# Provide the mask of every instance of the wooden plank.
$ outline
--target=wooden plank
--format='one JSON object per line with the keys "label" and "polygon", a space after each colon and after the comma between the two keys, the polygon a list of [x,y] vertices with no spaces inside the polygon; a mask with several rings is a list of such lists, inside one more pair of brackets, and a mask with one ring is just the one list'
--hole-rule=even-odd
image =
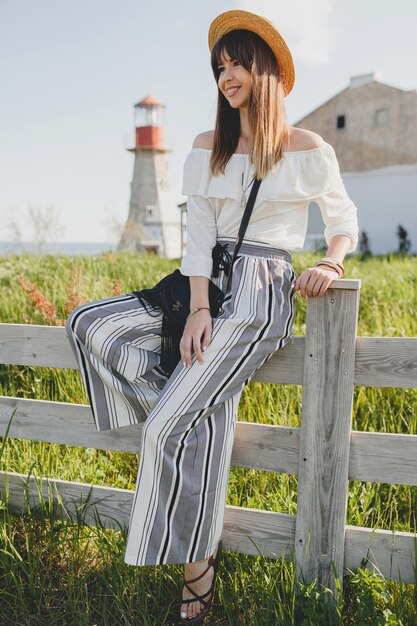
{"label": "wooden plank", "polygon": [[0,324],[0,363],[15,365],[27,365],[77,369],[78,365],[72,352],[64,327],[22,324]]}
{"label": "wooden plank", "polygon": [[[403,338],[381,337],[358,337],[356,347],[354,384],[358,386],[371,386],[413,388],[417,387],[417,338],[409,337]],[[72,369],[77,369],[77,365],[63,327],[17,324],[0,324],[0,363],[15,365],[45,366]],[[285,384],[302,384],[305,348],[305,336],[294,336],[291,343],[275,353],[253,376],[252,381],[259,382]]]}
{"label": "wooden plank", "polygon": [[299,440],[300,429],[273,425],[248,423],[238,421],[236,427],[232,452],[231,465],[254,469],[294,474],[298,474]]}
{"label": "wooden plank", "polygon": [[417,486],[417,435],[382,433],[373,433],[352,431],[351,436],[349,471],[349,479],[354,480],[409,485]]}
{"label": "wooden plank", "polygon": [[415,565],[415,546],[416,538],[414,534],[409,532],[394,532],[390,530],[371,529],[346,525],[345,530],[345,567],[352,571],[361,566],[363,558],[367,559],[366,568],[374,571],[385,578],[412,584],[416,582]]}
{"label": "wooden plank", "polygon": [[417,388],[417,337],[357,337],[356,349],[355,370],[354,385],[407,388]]}
{"label": "wooden plank", "polygon": [[[47,478],[37,478],[20,474],[0,472],[0,497],[5,498],[7,492],[10,511],[16,514],[27,512],[29,506],[33,508],[39,505],[39,491],[46,502],[50,497],[57,518],[96,526],[98,522],[106,528],[126,531],[128,527],[134,491]],[[268,558],[293,557],[295,530],[295,516],[274,512],[232,506],[226,505],[223,538],[225,549],[247,554],[262,554]],[[408,583],[414,583],[413,561],[414,557],[414,537],[412,533],[375,530],[360,527],[346,526],[345,559],[345,567],[353,570],[360,566],[364,556],[369,555],[368,568],[372,569],[372,562],[380,574],[387,578]]]}
{"label": "wooden plank", "polygon": [[[16,409],[9,431],[9,437],[19,438],[107,450],[114,450],[136,454],[140,452],[142,424],[99,432],[95,426],[90,406],[86,405],[25,399],[10,397],[0,397],[0,436],[4,436],[11,416]],[[299,429],[269,425],[238,422],[235,434],[232,461],[233,465],[261,470],[297,473],[298,467]]]}
{"label": "wooden plank", "polygon": [[345,290],[337,291],[330,288],[322,298],[309,298],[307,308],[306,345],[301,426],[295,551],[296,559],[296,576],[307,583],[313,580],[332,589],[335,599],[338,595],[332,563],[341,584],[343,571],[344,549],[344,529],[346,517],[351,419],[355,349],[359,295],[358,290]]}
{"label": "wooden plank", "polygon": [[99,521],[104,527],[120,530],[128,527],[134,491],[124,489],[107,487],[43,477],[27,476],[23,474],[0,472],[0,489],[1,497],[7,500],[11,512],[17,515],[25,513],[40,504],[40,493],[43,500],[48,502],[49,498],[53,503],[53,509],[58,519],[84,523],[93,526],[97,526]]}
{"label": "wooden plank", "polygon": [[348,279],[342,278],[344,279],[337,279],[331,282],[331,289],[352,290],[360,290],[361,286],[361,279]]}
{"label": "wooden plank", "polygon": [[[354,385],[412,388],[417,386],[417,337],[357,337],[356,348]],[[63,327],[59,326],[39,326],[28,324],[0,324],[0,363],[12,365],[28,365],[77,369],[77,365]],[[305,345],[305,337],[294,336],[291,342],[271,357],[256,373],[252,380],[256,382],[302,385],[303,376]]]}
{"label": "wooden plank", "polygon": [[[417,337],[356,337],[354,380],[354,386],[369,386],[411,388],[417,388]],[[292,344],[288,344],[283,350],[279,350],[258,371],[251,380],[255,382],[298,384],[303,384],[303,375],[305,344],[305,337],[295,336]]]}
{"label": "wooden plank", "polygon": [[[71,369],[79,369],[71,348],[64,327],[58,327],[23,324],[0,324],[0,363],[12,365],[21,365],[44,366]],[[278,382],[293,384],[300,384],[304,357],[304,337],[293,337],[293,343],[288,344],[274,356],[274,363],[271,368],[270,359],[264,366],[265,370],[266,382]],[[258,371],[252,380],[258,380]]]}
{"label": "wooden plank", "polygon": [[[139,454],[142,424],[104,431],[97,431],[89,405],[75,404],[5,397],[0,400],[0,436],[4,436],[10,416],[16,408],[9,433],[12,437],[70,445]],[[370,481],[409,485],[417,485],[417,435],[374,433],[352,431],[351,436],[349,468],[348,476],[350,480]],[[232,466],[294,474],[298,474],[299,451],[299,429],[265,424],[248,423],[239,421],[236,428],[231,462]]]}
{"label": "wooden plank", "polygon": [[[0,496],[5,498],[7,494],[10,511],[15,514],[25,513],[30,508],[38,506],[40,502],[39,492],[47,502],[49,497],[53,502],[55,515],[60,519],[96,526],[98,522],[107,529],[127,530],[128,526],[134,491],[49,478],[39,478],[22,474],[0,472]],[[248,554],[264,553],[268,557],[277,558],[286,551],[293,551],[294,537],[295,517],[286,514],[227,506],[225,512],[224,535],[225,548]]]}
{"label": "wooden plank", "polygon": [[16,397],[0,397],[0,436],[4,435],[9,421],[15,409],[16,411],[12,419],[9,436],[19,438],[84,447],[91,447],[106,450],[114,450],[132,453],[138,453],[140,449],[140,444],[142,425],[129,426],[118,429],[110,429],[106,431],[97,431],[90,405],[15,398]]}
{"label": "wooden plank", "polygon": [[262,555],[269,558],[278,558],[284,555],[290,559],[293,559],[295,531],[295,516],[281,513],[226,505],[223,533],[225,548],[240,553],[255,555]]}
{"label": "wooden plank", "polygon": [[258,382],[280,384],[302,384],[302,380],[304,364],[305,344],[305,337],[299,336],[293,336],[291,342],[284,347],[276,352],[252,377],[251,381]]}

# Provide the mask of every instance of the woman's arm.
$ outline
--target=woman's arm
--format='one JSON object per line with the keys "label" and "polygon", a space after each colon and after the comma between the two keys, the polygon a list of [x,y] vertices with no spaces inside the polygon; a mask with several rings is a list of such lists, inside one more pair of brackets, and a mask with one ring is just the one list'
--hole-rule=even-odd
{"label": "woman's arm", "polygon": [[352,244],[351,238],[345,235],[335,235],[331,238],[326,255],[338,259],[342,263],[344,259],[346,254],[350,248]]}
{"label": "woman's arm", "polygon": [[[311,267],[305,269],[297,279],[295,285],[295,291],[299,290],[302,298],[304,299],[308,296],[323,296],[332,281],[340,277],[336,270],[325,269],[324,267]],[[330,240],[326,256],[335,258],[342,262],[348,250],[351,248],[352,242],[351,238],[345,235],[334,235]]]}
{"label": "woman's arm", "polygon": [[[212,249],[215,245],[217,232],[214,213],[211,205],[208,199],[197,195],[189,195],[187,201],[187,234],[186,253],[183,258],[180,270],[183,274],[188,275],[190,280],[190,309],[202,307],[209,307],[208,291],[213,262],[212,257]],[[199,361],[203,363],[202,350],[211,342],[212,322],[210,311],[204,309],[195,313],[187,320],[180,343],[180,354],[185,364],[191,367],[192,353],[193,348]]]}
{"label": "woman's arm", "polygon": [[190,309],[194,308],[203,307],[209,306],[208,287],[209,285],[209,279],[204,276],[189,276],[191,296],[190,301]]}
{"label": "woman's arm", "polygon": [[[341,177],[339,164],[334,150],[330,145],[330,149],[323,153],[323,161],[317,171],[317,175],[321,181],[322,191],[313,198],[319,206],[325,226],[324,234],[328,247],[326,257],[331,257],[342,263],[346,254],[352,252],[356,249],[358,241],[358,230],[357,209],[352,200],[348,195]],[[339,277],[339,271],[320,265],[305,269],[297,279],[295,285],[295,290],[299,290],[301,295],[304,299],[308,296],[323,296],[332,281]],[[329,265],[338,265],[329,259]]]}
{"label": "woman's arm", "polygon": [[[202,309],[195,313],[187,320],[180,343],[180,353],[184,363],[191,368],[192,350],[193,349],[200,363],[203,363],[202,352],[209,344],[211,340],[212,328],[212,319],[210,310]],[[191,296],[190,303],[190,309],[202,307],[209,307],[208,289],[209,279],[204,276],[189,276]]]}
{"label": "woman's arm", "polygon": [[[211,276],[213,263],[212,250],[216,242],[217,230],[215,213],[211,202],[204,194],[204,186],[201,180],[201,170],[202,162],[195,152],[191,151],[184,165],[184,171],[182,193],[187,196],[187,229],[186,252],[182,259],[180,270],[182,274],[189,276],[190,284],[190,309],[205,307],[209,307],[209,280]],[[180,354],[185,364],[191,367],[192,353],[193,348],[200,363],[203,363],[202,352],[210,343],[212,330],[212,319],[210,311],[204,308],[191,315],[186,322],[180,344]],[[210,140],[209,133],[202,133],[194,139],[193,148],[210,148],[206,143]]]}

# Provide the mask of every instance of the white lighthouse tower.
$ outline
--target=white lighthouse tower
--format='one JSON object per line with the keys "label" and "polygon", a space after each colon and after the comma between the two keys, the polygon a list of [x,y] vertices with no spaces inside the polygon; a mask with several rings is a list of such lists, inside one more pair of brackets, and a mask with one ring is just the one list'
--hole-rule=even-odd
{"label": "white lighthouse tower", "polygon": [[164,154],[172,151],[164,147],[163,126],[163,105],[149,94],[134,106],[135,114],[135,146],[127,149],[135,154],[135,158],[128,219],[124,227],[117,250],[131,250],[139,252],[150,251],[167,258],[176,258],[182,256],[181,241],[181,212],[174,200],[169,178],[168,165]]}

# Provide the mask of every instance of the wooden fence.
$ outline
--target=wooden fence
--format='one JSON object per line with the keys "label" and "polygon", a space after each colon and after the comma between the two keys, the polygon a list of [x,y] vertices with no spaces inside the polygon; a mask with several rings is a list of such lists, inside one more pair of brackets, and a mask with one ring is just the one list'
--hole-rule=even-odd
{"label": "wooden fence", "polygon": [[[268,557],[295,556],[297,575],[307,581],[316,580],[336,592],[334,571],[341,581],[345,568],[354,569],[363,564],[363,559],[385,577],[411,583],[415,581],[415,537],[413,533],[366,528],[346,525],[348,480],[417,485],[417,436],[351,431],[352,401],[354,385],[411,388],[417,387],[417,338],[357,337],[357,323],[360,280],[341,279],[335,281],[323,297],[308,299],[306,337],[295,336],[292,343],[276,353],[255,374],[252,381],[303,385],[301,428],[237,422],[231,465],[298,475],[297,515],[227,506],[223,538],[225,548],[247,554],[263,554]],[[106,431],[96,431],[89,405],[1,397],[0,402],[0,435],[4,435],[11,415],[15,411],[9,436],[92,448],[139,453],[141,425]],[[0,476],[0,491],[7,490],[10,506],[15,513],[25,511],[25,488],[33,506],[38,503],[40,486],[44,498],[53,497],[57,512],[63,519],[69,519],[59,502],[63,503],[71,516],[76,517],[79,506],[88,502],[83,514],[84,523],[96,525],[98,516],[103,527],[127,529],[134,491],[44,478],[39,486],[35,477],[3,472]],[[63,327],[0,324],[0,362],[6,364],[73,368],[77,367]]]}

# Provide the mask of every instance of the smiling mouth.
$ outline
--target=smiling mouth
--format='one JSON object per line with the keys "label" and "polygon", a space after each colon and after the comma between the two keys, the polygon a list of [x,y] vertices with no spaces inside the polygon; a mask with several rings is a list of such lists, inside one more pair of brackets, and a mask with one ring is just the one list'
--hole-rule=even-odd
{"label": "smiling mouth", "polygon": [[230,97],[236,94],[240,88],[241,87],[237,87],[230,89],[226,90],[226,94],[229,98]]}

